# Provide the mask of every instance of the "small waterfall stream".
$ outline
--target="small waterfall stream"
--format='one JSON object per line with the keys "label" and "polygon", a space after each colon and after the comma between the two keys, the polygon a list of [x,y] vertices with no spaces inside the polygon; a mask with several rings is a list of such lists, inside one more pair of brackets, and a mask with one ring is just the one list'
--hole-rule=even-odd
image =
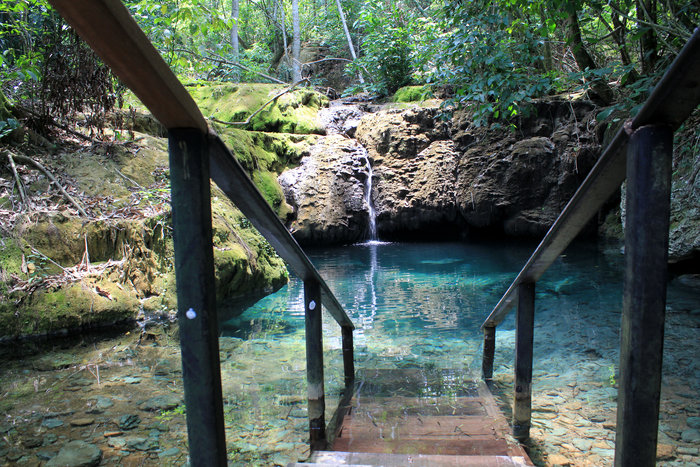
{"label": "small waterfall stream", "polygon": [[370,244],[379,242],[376,221],[376,212],[372,197],[373,189],[373,170],[367,149],[355,138],[355,131],[362,117],[368,110],[361,107],[356,99],[342,99],[332,102],[327,109],[322,109],[319,113],[319,117],[329,135],[338,134],[350,139],[357,143],[358,149],[353,155],[353,165],[356,169],[357,179],[361,179],[362,172],[366,172],[363,189],[364,195],[364,202],[368,215],[368,223],[366,243]]}
{"label": "small waterfall stream", "polygon": [[378,239],[376,223],[376,213],[372,198],[372,190],[373,188],[372,183],[373,173],[371,163],[368,155],[366,155],[367,177],[365,184],[365,200],[368,208],[369,222],[369,241],[377,241]]}

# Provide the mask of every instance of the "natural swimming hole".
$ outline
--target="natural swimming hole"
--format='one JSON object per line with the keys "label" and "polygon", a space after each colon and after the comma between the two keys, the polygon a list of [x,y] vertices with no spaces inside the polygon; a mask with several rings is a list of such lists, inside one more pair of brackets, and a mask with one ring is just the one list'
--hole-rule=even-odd
{"label": "natural swimming hole", "polygon": [[[311,250],[311,257],[356,325],[355,337],[357,384],[382,395],[420,397],[430,407],[439,398],[452,407],[451,399],[469,393],[480,369],[482,335],[478,327],[527,259],[534,245],[496,242],[473,243],[403,244],[380,243]],[[6,416],[0,426],[15,447],[33,444],[42,435],[48,445],[17,450],[17,455],[35,456],[35,450],[57,451],[69,440],[88,439],[102,450],[105,458],[149,465],[183,465],[187,454],[181,366],[177,327],[163,324],[71,344],[56,342],[34,356],[0,362],[1,385],[4,389],[0,404]],[[617,248],[603,253],[597,244],[578,243],[567,251],[537,285],[533,387],[533,412],[530,453],[537,465],[545,465],[545,456],[562,455],[574,465],[611,466],[614,446],[622,276],[622,257]],[[233,465],[282,465],[309,458],[303,299],[302,284],[293,276],[288,285],[263,299],[236,302],[238,316],[223,308],[219,346],[228,458]],[[700,345],[700,297],[698,291],[673,279],[669,285],[659,441],[668,457],[657,465],[698,465],[700,438],[699,365]],[[324,318],[326,421],[334,414],[343,382],[340,329],[328,314]],[[507,416],[512,398],[514,331],[512,316],[497,329],[494,392]],[[410,382],[367,378],[372,374],[414,374]],[[122,430],[122,417],[142,419],[136,428]],[[167,405],[154,411],[143,407],[153,398]],[[10,449],[2,438],[0,452]],[[83,426],[88,415],[92,424]]]}
{"label": "natural swimming hole", "polygon": [[[480,356],[481,324],[516,275],[533,249],[533,245],[520,243],[372,243],[309,250],[310,257],[337,297],[356,326],[355,337],[357,366],[374,365],[471,367]],[[603,255],[591,244],[580,244],[566,252],[537,285],[537,324],[544,341],[589,347],[600,353],[608,353],[610,344],[605,340],[617,332],[607,327],[619,321],[622,284],[622,257],[618,254]],[[251,305],[241,302],[242,312],[233,303],[231,312],[241,315],[221,322],[222,335],[240,338],[257,338],[265,334],[273,339],[296,338],[298,333],[303,333],[303,283],[292,276],[288,285]],[[336,325],[330,315],[324,315],[327,347],[338,348]],[[512,315],[498,329],[505,337],[512,333],[514,327]],[[561,337],[550,333],[552,328],[561,328]],[[450,352],[451,357],[443,361],[438,357]],[[575,329],[578,335],[566,336]]]}
{"label": "natural swimming hole", "polygon": [[[356,326],[354,337],[356,369],[417,368],[429,373],[447,368],[476,378],[480,373],[482,336],[480,327],[536,246],[528,243],[483,241],[476,243],[372,243],[308,250],[308,254]],[[560,257],[536,285],[536,306],[533,393],[533,438],[536,448],[548,453],[571,449],[571,456],[582,456],[602,466],[612,463],[618,370],[619,334],[624,258],[616,247],[605,251],[596,243],[575,243]],[[221,322],[222,343],[230,339],[238,344],[233,360],[246,363],[243,373],[222,359],[225,393],[227,380],[238,386],[243,378],[248,386],[260,389],[260,409],[277,404],[305,394],[303,283],[293,276],[286,287],[253,303],[231,304],[239,315]],[[682,431],[683,416],[679,419],[675,406],[685,405],[691,412],[698,409],[696,398],[684,398],[700,380],[699,349],[700,293],[671,281],[668,294],[664,389],[660,440],[670,440]],[[339,327],[327,312],[324,316],[324,349],[327,408],[326,420],[332,416],[343,382]],[[514,321],[512,313],[497,329],[495,372],[496,390],[507,411],[512,392]],[[458,378],[432,385],[432,395],[454,394],[465,379]],[[572,438],[590,440],[577,447],[569,443]],[[288,411],[292,414],[305,410],[302,402]],[[417,394],[426,389],[410,388]]]}

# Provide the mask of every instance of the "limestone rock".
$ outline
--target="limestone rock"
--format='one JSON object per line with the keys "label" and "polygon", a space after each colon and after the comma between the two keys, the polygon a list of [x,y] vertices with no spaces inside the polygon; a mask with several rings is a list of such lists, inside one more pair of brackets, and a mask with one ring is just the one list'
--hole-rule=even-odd
{"label": "limestone rock", "polygon": [[[495,230],[516,236],[541,236],[547,231],[582,181],[595,160],[596,143],[589,141],[586,147],[581,147],[574,159],[569,148],[560,146],[548,137],[538,136],[517,140],[513,134],[501,139],[491,138],[488,144],[474,145],[465,152],[459,163],[456,195],[459,201],[459,210],[469,225],[481,229]],[[575,132],[572,125],[568,132]]]}
{"label": "limestone rock", "polygon": [[675,458],[675,450],[674,446],[666,444],[657,444],[657,460],[667,460]]}
{"label": "limestone rock", "polygon": [[375,177],[373,200],[377,216],[377,228],[382,238],[398,238],[425,235],[439,236],[445,234],[445,226],[455,229],[462,223],[458,213],[454,190],[458,157],[454,143],[450,140],[448,127],[437,119],[437,109],[433,107],[423,108],[417,107],[405,110],[384,110],[364,117],[357,129],[356,137],[367,149],[372,160]]}
{"label": "limestone rock", "polygon": [[547,465],[550,466],[568,466],[572,463],[564,456],[559,454],[554,454],[547,457]]}
{"label": "limestone rock", "polygon": [[393,158],[413,159],[419,153],[428,147],[432,141],[450,139],[448,126],[436,119],[438,108],[413,108],[405,110],[394,109],[381,111],[365,116],[357,128],[356,137],[360,143],[366,147],[372,157],[383,156],[389,156]]}
{"label": "limestone rock", "polygon": [[456,226],[460,223],[454,189],[458,156],[451,141],[434,141],[413,157],[390,154],[376,160],[375,170],[376,178],[374,198],[378,230],[383,238],[392,238],[403,237],[412,232],[428,232],[435,236],[439,236],[446,225]]}
{"label": "limestone rock", "polygon": [[278,180],[284,191],[288,203],[294,207],[295,219],[291,224],[290,228],[296,239],[303,244],[351,243],[359,241],[366,237],[368,221],[368,207],[365,201],[365,186],[368,176],[368,154],[357,142],[339,135],[330,135],[320,139],[317,144],[311,146],[309,156],[303,158],[299,167],[285,171],[279,176]]}
{"label": "limestone rock", "polygon": [[164,395],[160,395],[149,399],[140,404],[140,408],[145,411],[157,411],[170,410],[175,408],[181,404],[182,400],[181,398],[172,394],[166,394]]}

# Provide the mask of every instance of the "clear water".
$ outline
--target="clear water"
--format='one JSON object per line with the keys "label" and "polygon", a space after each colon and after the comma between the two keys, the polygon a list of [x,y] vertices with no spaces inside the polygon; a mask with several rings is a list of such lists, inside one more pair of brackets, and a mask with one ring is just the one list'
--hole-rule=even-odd
{"label": "clear water", "polygon": [[[310,257],[355,324],[355,364],[358,369],[420,368],[428,372],[441,368],[480,374],[482,334],[479,327],[514,278],[536,245],[500,242],[411,244],[371,242],[364,244],[307,251]],[[623,259],[618,250],[602,253],[596,244],[579,244],[569,247],[537,284],[533,394],[536,404],[557,404],[561,408],[573,398],[585,404],[587,413],[602,413],[605,419],[614,421],[623,272]],[[232,340],[238,343],[232,359],[245,364],[222,360],[225,393],[231,394],[263,387],[260,398],[252,402],[260,407],[259,421],[284,409],[272,408],[284,394],[305,395],[303,283],[293,277],[287,286],[255,303],[231,303],[231,308],[241,315],[221,323],[222,341]],[[673,284],[669,285],[664,373],[667,396],[671,398],[700,383],[700,291]],[[343,382],[339,327],[329,315],[324,313],[324,341],[326,369],[327,419],[331,416]],[[506,390],[511,383],[515,335],[513,313],[498,327],[495,376]],[[534,413],[533,434],[547,450],[552,437],[585,436],[567,431],[581,421],[538,419]],[[611,463],[611,453],[601,447],[600,466]],[[298,419],[299,442],[303,442],[305,422]],[[691,411],[697,411],[697,401],[690,399]],[[599,430],[589,436],[599,439],[604,435]]]}
{"label": "clear water", "polygon": [[[533,244],[478,243],[418,243],[414,244],[370,242],[371,243],[309,251],[310,257],[356,325],[355,340],[358,367],[367,366],[437,365],[441,367],[470,366],[481,356],[477,351],[481,340],[480,325],[507,288],[533,249]],[[593,245],[579,245],[557,261],[538,285],[537,316],[538,324],[555,319],[557,324],[600,321],[600,313],[619,323],[622,281],[621,258],[617,255],[600,255]],[[266,327],[280,331],[291,337],[303,328],[303,284],[293,277],[287,286],[246,308],[241,315],[222,324],[223,335],[244,338]],[[584,346],[595,346],[605,332],[592,326],[582,326],[578,332],[568,326],[566,332],[576,332]],[[325,325],[333,349],[335,322],[327,315]],[[512,316],[498,328],[506,337],[513,329]],[[449,360],[440,360],[440,355],[460,349]],[[546,336],[552,323],[542,328]]]}

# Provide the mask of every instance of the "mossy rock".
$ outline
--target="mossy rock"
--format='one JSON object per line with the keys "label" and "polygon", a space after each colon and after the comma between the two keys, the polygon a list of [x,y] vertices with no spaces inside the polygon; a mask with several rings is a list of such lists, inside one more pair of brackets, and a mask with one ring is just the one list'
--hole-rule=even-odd
{"label": "mossy rock", "polygon": [[[286,85],[274,84],[244,84],[200,82],[188,85],[188,90],[206,117],[212,117],[225,122],[244,122],[252,114],[272,98],[285,89]],[[245,129],[269,132],[307,134],[324,134],[325,130],[317,118],[317,111],[328,102],[326,96],[309,89],[299,88],[282,95],[253,117]]]}
{"label": "mossy rock", "polygon": [[[167,189],[167,140],[137,133],[134,141],[126,144],[96,146],[94,154],[64,153],[60,155],[62,166],[79,190],[113,207],[124,207],[127,218],[88,220],[59,213],[31,215],[20,219],[9,237],[4,237],[0,253],[0,275],[3,280],[0,290],[0,336],[42,333],[134,318],[143,310],[147,313],[177,308],[170,212],[161,192]],[[217,300],[224,301],[235,296],[268,293],[282,286],[289,279],[286,267],[270,245],[218,188],[212,186],[213,237]],[[225,127],[220,133],[278,215],[284,218],[290,210],[276,176],[287,167],[297,165],[317,136],[250,131]],[[111,260],[122,262],[101,278],[85,277],[81,282],[37,289],[30,293],[18,291],[8,296],[12,284],[4,280],[14,275],[23,280],[61,274],[62,269],[75,266],[85,259],[86,245],[90,263],[94,265]],[[158,205],[158,215],[142,218],[128,214],[135,203],[142,207]],[[314,93],[300,97],[300,106],[317,107],[322,103]],[[96,287],[109,292],[113,300],[95,294]]]}
{"label": "mossy rock", "polygon": [[426,100],[427,94],[428,92],[424,86],[406,86],[398,89],[392,98],[392,102],[400,103],[404,103],[419,102]]}
{"label": "mossy rock", "polygon": [[244,216],[231,203],[217,187],[213,189],[212,218],[217,299],[222,302],[225,298],[256,293],[268,293],[279,288],[288,281],[288,274],[283,261],[277,255],[269,243],[261,236]]}
{"label": "mossy rock", "polygon": [[29,295],[13,310],[8,309],[13,305],[6,302],[0,303],[0,327],[2,334],[14,336],[42,334],[53,332],[63,329],[77,329],[134,319],[139,309],[139,301],[133,294],[108,279],[87,278],[83,280],[51,289],[41,289]]}
{"label": "mossy rock", "polygon": [[220,136],[246,171],[252,180],[279,217],[284,221],[293,210],[287,203],[282,189],[277,180],[278,175],[287,168],[298,165],[302,157],[308,154],[308,148],[318,137],[310,136],[267,133],[241,130],[237,129],[226,129],[221,131]]}
{"label": "mossy rock", "polygon": [[1,89],[0,91],[0,120],[4,120],[8,118],[12,117],[11,105],[10,105]]}

